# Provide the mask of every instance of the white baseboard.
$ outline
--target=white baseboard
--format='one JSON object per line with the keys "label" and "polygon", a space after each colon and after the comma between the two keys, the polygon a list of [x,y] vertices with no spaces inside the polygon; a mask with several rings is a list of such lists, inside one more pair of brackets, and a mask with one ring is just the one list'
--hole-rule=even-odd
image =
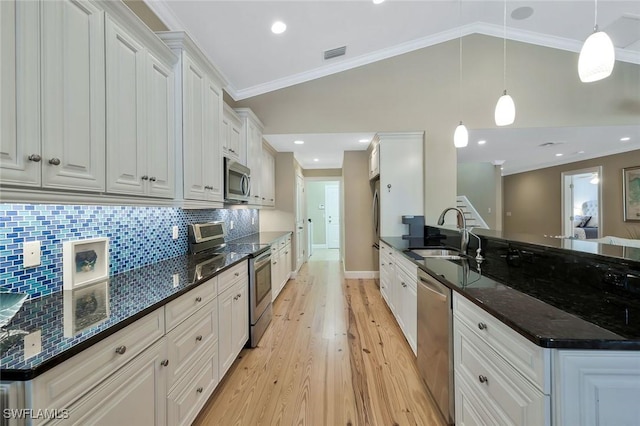
{"label": "white baseboard", "polygon": [[325,249],[327,248],[327,244],[312,244],[312,248],[315,249]]}
{"label": "white baseboard", "polygon": [[377,271],[344,271],[344,275],[345,279],[372,279],[379,278],[379,272]]}

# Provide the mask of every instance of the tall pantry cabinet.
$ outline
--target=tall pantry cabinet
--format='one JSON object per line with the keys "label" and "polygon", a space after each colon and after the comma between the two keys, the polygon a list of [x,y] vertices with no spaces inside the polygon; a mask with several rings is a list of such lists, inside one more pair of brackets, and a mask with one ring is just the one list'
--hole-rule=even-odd
{"label": "tall pantry cabinet", "polygon": [[187,205],[191,204],[202,207],[222,207],[224,199],[222,158],[223,146],[223,94],[222,87],[226,84],[224,78],[210,62],[185,32],[160,32],[156,34],[179,56],[179,65],[176,69],[176,96],[177,100],[176,119],[176,136],[177,144],[176,157],[182,159],[183,181],[181,187],[183,192],[182,197]]}
{"label": "tall pantry cabinet", "polygon": [[379,217],[380,223],[379,236],[401,236],[408,233],[407,225],[402,223],[402,215],[424,215],[424,132],[404,132],[402,133],[379,133],[374,136],[370,162],[369,176],[374,178],[379,175]]}

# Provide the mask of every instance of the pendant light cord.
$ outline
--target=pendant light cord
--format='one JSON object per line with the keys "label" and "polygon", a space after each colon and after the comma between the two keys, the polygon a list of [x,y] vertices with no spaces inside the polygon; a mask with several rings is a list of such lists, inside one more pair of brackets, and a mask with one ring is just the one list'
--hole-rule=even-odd
{"label": "pendant light cord", "polygon": [[598,28],[597,23],[597,15],[598,11],[597,4],[597,0],[595,0],[595,5],[594,22],[594,32],[597,32]]}
{"label": "pendant light cord", "polygon": [[459,116],[461,119],[462,111],[462,53],[462,21],[461,16],[462,0],[459,0],[459,14],[458,18],[459,24]]}
{"label": "pendant light cord", "polygon": [[507,7],[506,0],[504,0],[503,15],[503,86],[506,95],[506,76],[507,72],[506,51],[506,25]]}

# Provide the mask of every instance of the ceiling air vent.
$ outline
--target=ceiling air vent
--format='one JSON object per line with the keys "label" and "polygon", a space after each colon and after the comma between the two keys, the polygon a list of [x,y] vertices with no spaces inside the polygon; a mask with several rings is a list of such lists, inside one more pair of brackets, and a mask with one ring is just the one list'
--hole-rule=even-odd
{"label": "ceiling air vent", "polygon": [[324,59],[326,60],[345,55],[346,51],[346,46],[335,48],[324,51]]}
{"label": "ceiling air vent", "polygon": [[544,148],[549,147],[560,145],[564,143],[565,142],[548,142],[544,143],[539,145],[539,146]]}

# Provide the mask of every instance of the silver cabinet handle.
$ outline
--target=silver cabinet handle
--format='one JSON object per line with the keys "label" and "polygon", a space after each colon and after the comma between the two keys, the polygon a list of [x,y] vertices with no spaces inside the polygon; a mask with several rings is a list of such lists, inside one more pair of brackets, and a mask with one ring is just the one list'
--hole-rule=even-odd
{"label": "silver cabinet handle", "polygon": [[237,272],[233,274],[236,276],[237,278],[240,274]]}
{"label": "silver cabinet handle", "polygon": [[401,285],[406,288],[408,286],[403,282],[401,282]]}
{"label": "silver cabinet handle", "polygon": [[201,302],[202,300],[203,299],[199,296],[195,298],[196,303],[197,302]]}
{"label": "silver cabinet handle", "polygon": [[150,178],[146,175],[143,175],[141,178],[141,180],[147,180]]}
{"label": "silver cabinet handle", "polygon": [[198,387],[196,390],[197,393],[201,393],[203,392],[203,388],[202,387]]}
{"label": "silver cabinet handle", "polygon": [[29,160],[33,162],[40,162],[41,160],[41,156],[37,154],[32,154],[28,157],[28,161]]}
{"label": "silver cabinet handle", "polygon": [[196,337],[196,341],[202,341],[203,337],[202,335],[199,335]]}
{"label": "silver cabinet handle", "polygon": [[150,177],[150,179],[148,179],[152,182],[155,182],[156,181],[156,177]]}
{"label": "silver cabinet handle", "polygon": [[164,368],[165,367],[169,365],[169,361],[170,360],[166,359],[162,361],[161,360],[161,364]]}
{"label": "silver cabinet handle", "polygon": [[277,261],[275,261],[274,260],[273,265],[276,265],[277,263]]}
{"label": "silver cabinet handle", "polygon": [[238,294],[237,297],[240,298],[241,298],[241,294]]}
{"label": "silver cabinet handle", "polygon": [[235,301],[239,300],[238,299],[238,296],[236,296],[232,299]]}
{"label": "silver cabinet handle", "polygon": [[484,383],[488,385],[488,379],[487,377],[483,375],[480,375],[478,376],[480,383]]}
{"label": "silver cabinet handle", "polygon": [[61,164],[61,163],[60,159],[56,158],[53,158],[49,160],[49,164],[57,166]]}
{"label": "silver cabinet handle", "polygon": [[123,345],[116,348],[115,351],[117,354],[122,355],[126,352],[126,346]]}
{"label": "silver cabinet handle", "polygon": [[479,324],[478,322],[478,327],[480,330],[484,330],[488,328],[487,327],[485,323],[480,322]]}
{"label": "silver cabinet handle", "polygon": [[288,254],[290,252],[286,251],[285,254]]}

